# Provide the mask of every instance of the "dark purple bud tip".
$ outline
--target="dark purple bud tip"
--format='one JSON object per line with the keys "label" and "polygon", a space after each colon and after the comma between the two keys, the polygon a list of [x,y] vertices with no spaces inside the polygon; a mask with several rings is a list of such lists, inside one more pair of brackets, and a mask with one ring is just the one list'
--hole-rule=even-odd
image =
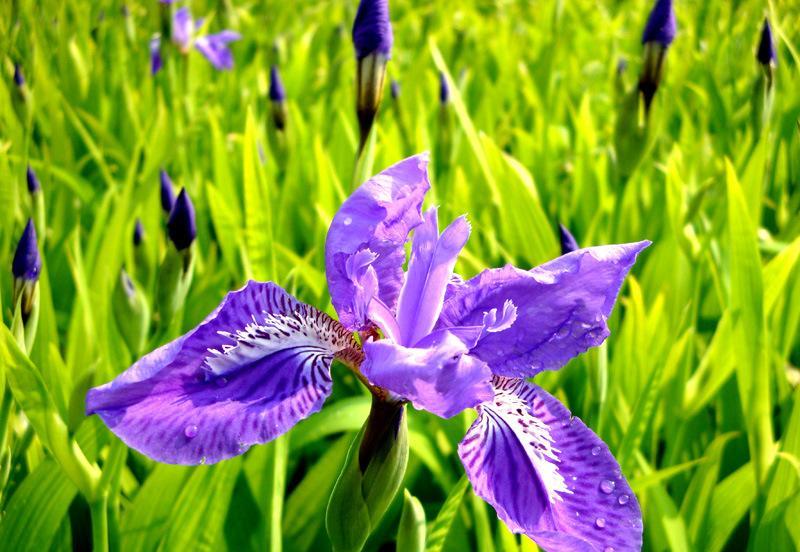
{"label": "dark purple bud tip", "polygon": [[41,188],[40,183],[33,169],[29,165],[26,172],[27,184],[28,191],[32,195],[38,192]]}
{"label": "dark purple bud tip", "polygon": [[400,86],[398,82],[396,80],[392,79],[390,85],[390,90],[392,99],[398,99],[400,95]]}
{"label": "dark purple bud tip", "polygon": [[175,197],[172,182],[169,176],[165,170],[161,168],[160,175],[160,182],[161,206],[165,213],[170,214],[175,203]]}
{"label": "dark purple bud tip", "polygon": [[673,41],[676,34],[676,23],[672,0],[657,0],[648,18],[642,38],[642,43],[656,42],[667,48]]}
{"label": "dark purple bud tip", "polygon": [[33,221],[29,219],[22,235],[16,249],[12,265],[12,272],[15,278],[32,282],[38,280],[41,269],[41,258],[38,250],[36,233]]}
{"label": "dark purple bud tip", "polygon": [[357,59],[361,59],[376,52],[389,58],[393,41],[393,37],[389,14],[388,0],[361,0],[357,12],[352,31],[352,37],[356,53]]}
{"label": "dark purple bud tip", "polygon": [[777,53],[775,47],[773,36],[769,22],[767,18],[765,18],[762,29],[760,39],[756,56],[758,61],[764,66],[777,65]]}
{"label": "dark purple bud tip", "polygon": [[449,101],[450,95],[450,91],[448,83],[446,78],[443,72],[440,72],[439,75],[440,86],[439,95],[440,102],[443,106],[445,104]]}
{"label": "dark purple bud tip", "polygon": [[142,243],[144,236],[144,229],[140,219],[137,219],[135,224],[133,236],[133,242],[134,246],[138,246]]}
{"label": "dark purple bud tip", "polygon": [[272,64],[270,71],[269,96],[270,100],[274,102],[283,102],[286,98],[286,92],[277,66]]}
{"label": "dark purple bud tip", "polygon": [[561,251],[562,255],[566,254],[579,249],[579,246],[573,235],[570,232],[563,224],[559,224],[560,235]]}
{"label": "dark purple bud tip", "polygon": [[629,64],[625,58],[619,58],[618,63],[617,61],[616,71],[617,75],[621,75],[625,73]]}
{"label": "dark purple bud tip", "polygon": [[13,75],[14,82],[17,87],[22,87],[25,83],[25,79],[21,67],[17,62],[14,65],[14,77]]}
{"label": "dark purple bud tip", "polygon": [[168,220],[167,227],[169,237],[179,251],[188,248],[194,240],[196,236],[196,226],[195,211],[192,203],[185,189],[182,189],[177,198]]}

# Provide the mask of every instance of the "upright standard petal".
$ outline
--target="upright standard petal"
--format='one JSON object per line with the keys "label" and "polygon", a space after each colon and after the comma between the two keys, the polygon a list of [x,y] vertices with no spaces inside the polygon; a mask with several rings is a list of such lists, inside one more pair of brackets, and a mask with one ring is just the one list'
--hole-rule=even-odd
{"label": "upright standard petal", "polygon": [[382,340],[364,343],[364,361],[361,366],[362,373],[373,383],[411,402],[417,409],[423,409],[445,418],[451,417],[467,408],[475,406],[492,398],[491,371],[485,363],[466,354],[468,350],[460,337],[445,331],[439,334],[437,339],[429,343],[425,347],[413,348],[404,347],[389,340]]}
{"label": "upright standard petal", "polygon": [[397,319],[401,334],[401,344],[411,346],[430,333],[439,317],[447,288],[458,256],[469,238],[470,227],[465,217],[460,217],[450,224],[440,236],[438,230],[437,212],[434,207],[425,213],[424,222],[415,230],[412,245],[412,251],[405,282],[400,293],[397,309]]}
{"label": "upright standard petal", "polygon": [[676,34],[676,22],[672,0],[656,0],[655,4],[649,15],[642,38],[642,43],[646,44],[650,42],[654,42],[660,44],[666,48],[673,42]]}
{"label": "upright standard petal", "polygon": [[424,197],[430,186],[427,171],[429,157],[426,152],[406,159],[390,167],[361,185],[344,203],[331,222],[326,241],[326,274],[331,297],[342,324],[351,329],[363,329],[369,325],[369,321],[355,312],[354,301],[357,286],[348,275],[347,266],[350,258],[367,248],[376,256],[371,264],[377,275],[379,286],[377,297],[392,311],[395,307],[403,280],[403,265],[405,261],[405,243],[411,230],[422,222],[421,207]]}
{"label": "upright standard petal", "polygon": [[642,542],[641,514],[637,500],[609,449],[583,422],[576,418],[557,400],[537,386],[520,379],[495,378],[495,395],[493,400],[480,406],[478,417],[459,446],[459,454],[476,494],[493,506],[499,516],[513,532],[524,533],[549,552],[584,550],[589,551],[613,550],[617,552],[640,550]]}
{"label": "upright standard petal", "polygon": [[218,70],[227,70],[232,69],[234,64],[233,55],[228,47],[228,43],[239,40],[241,38],[239,34],[232,31],[223,31],[216,34],[198,37],[195,42],[195,46],[200,53]]}
{"label": "upright standard petal", "polygon": [[460,286],[451,286],[452,293],[446,300],[436,328],[481,325],[485,313],[494,308],[500,310],[508,299],[517,307],[515,323],[505,330],[485,335],[471,353],[489,364],[496,375],[515,377],[530,377],[543,370],[560,368],[575,356],[603,342],[608,335],[607,319],[612,310],[623,281],[639,254],[650,242],[645,241],[630,244],[592,247],[575,251],[528,271],[523,271],[512,266],[487,270]]}
{"label": "upright standard petal", "polygon": [[356,53],[357,59],[361,59],[375,52],[382,54],[388,58],[390,54],[393,41],[392,27],[390,21],[388,0],[360,0],[352,31],[352,37]]}
{"label": "upright standard petal", "polygon": [[188,50],[194,31],[194,23],[189,9],[185,7],[180,7],[175,13],[173,18],[172,33],[172,37],[175,42],[184,53]]}
{"label": "upright standard petal", "polygon": [[111,382],[90,390],[87,396],[87,415],[98,414],[111,430],[129,446],[158,461],[181,464],[213,463],[245,452],[251,445],[266,442],[282,434],[300,420],[319,410],[331,391],[330,364],[337,354],[346,354],[357,346],[348,331],[324,313],[298,301],[275,284],[250,281],[242,290],[229,293],[217,310],[195,329],[145,356]]}

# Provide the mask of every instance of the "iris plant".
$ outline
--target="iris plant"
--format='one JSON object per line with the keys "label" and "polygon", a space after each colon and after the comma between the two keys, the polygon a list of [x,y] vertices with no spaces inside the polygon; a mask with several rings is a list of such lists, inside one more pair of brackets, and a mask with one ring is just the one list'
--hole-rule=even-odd
{"label": "iris plant", "polygon": [[649,15],[642,37],[642,43],[644,47],[644,63],[639,82],[639,89],[643,96],[647,112],[660,83],[667,50],[674,40],[677,29],[672,0],[656,0],[655,4]]}
{"label": "iris plant", "polygon": [[[251,282],[231,293],[198,327],[143,357],[111,382],[88,391],[87,414],[97,414],[126,444],[158,461],[182,464],[212,463],[244,453],[252,445],[270,441],[321,408],[332,388],[330,365],[336,359],[347,365],[384,403],[407,403],[447,419],[471,407],[478,415],[457,450],[476,493],[491,504],[512,531],[526,534],[548,550],[632,550],[641,547],[641,515],[637,501],[607,446],[559,401],[528,379],[545,370],[559,369],[575,356],[603,342],[610,333],[606,323],[626,274],[649,241],[579,249],[529,271],[509,266],[487,270],[466,281],[453,272],[456,261],[471,232],[466,217],[458,217],[440,233],[435,208],[422,212],[422,204],[429,187],[426,153],[403,160],[364,183],[346,200],[330,224],[325,251],[328,287],[339,321],[295,298],[273,282]],[[407,241],[412,230],[410,260],[405,271]]]}

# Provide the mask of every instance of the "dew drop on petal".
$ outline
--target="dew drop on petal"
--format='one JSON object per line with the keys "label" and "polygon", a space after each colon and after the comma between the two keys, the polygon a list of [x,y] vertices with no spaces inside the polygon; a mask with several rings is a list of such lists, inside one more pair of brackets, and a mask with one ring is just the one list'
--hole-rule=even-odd
{"label": "dew drop on petal", "polygon": [[614,491],[615,487],[615,482],[610,480],[603,480],[600,484],[600,490],[605,494],[610,494]]}
{"label": "dew drop on petal", "polygon": [[346,226],[350,226],[348,225],[352,224],[352,218],[348,216],[343,219],[343,224]]}
{"label": "dew drop on petal", "polygon": [[596,446],[591,449],[591,453],[594,457],[595,456],[599,455],[601,451],[601,447],[600,446]]}
{"label": "dew drop on petal", "polygon": [[185,437],[189,439],[191,439],[195,437],[198,433],[198,426],[193,424],[185,427],[184,432]]}
{"label": "dew drop on petal", "polygon": [[628,503],[630,499],[629,495],[623,494],[618,497],[618,502],[620,505],[624,505]]}
{"label": "dew drop on petal", "polygon": [[606,524],[606,520],[602,517],[598,517],[595,521],[595,526],[600,529],[604,528]]}

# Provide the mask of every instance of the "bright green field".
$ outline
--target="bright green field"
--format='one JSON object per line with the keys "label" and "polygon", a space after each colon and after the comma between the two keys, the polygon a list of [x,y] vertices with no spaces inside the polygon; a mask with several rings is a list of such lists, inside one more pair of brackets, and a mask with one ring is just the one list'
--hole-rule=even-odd
{"label": "bright green field", "polygon": [[[111,550],[326,550],[325,505],[351,439],[369,411],[369,396],[345,368],[334,365],[335,388],[325,408],[279,440],[217,465],[192,468],[159,465],[124,448],[97,419],[83,416],[85,390],[110,379],[135,360],[120,336],[110,301],[122,266],[132,268],[151,297],[157,266],[168,247],[159,200],[158,168],[163,167],[192,195],[198,214],[197,267],[181,320],[161,342],[190,329],[247,278],[276,280],[296,296],[333,314],[326,288],[323,244],[329,221],[356,181],[422,149],[433,152],[433,204],[440,204],[442,221],[468,212],[474,233],[456,270],[465,275],[508,262],[528,268],[559,255],[557,222],[567,224],[583,246],[652,239],[624,286],[606,345],[536,379],[609,443],[643,506],[646,550],[800,550],[800,273],[800,77],[800,4],[794,2],[676,0],[679,35],[669,51],[663,85],[656,96],[642,160],[626,180],[617,164],[623,145],[614,140],[622,96],[615,82],[618,57],[628,58],[623,89],[634,88],[641,63],[640,33],[652,3],[644,0],[392,2],[395,44],[388,72],[403,86],[399,104],[386,94],[364,165],[356,169],[355,62],[349,35],[357,1],[190,1],[212,32],[232,27],[245,37],[233,46],[236,68],[219,74],[197,53],[165,52],[165,67],[154,79],[149,74],[148,40],[160,28],[157,0],[131,0],[125,19],[119,0],[5,0],[0,7],[0,308],[5,326],[13,319],[11,264],[14,247],[33,208],[24,182],[28,162],[42,180],[46,216],[38,334],[28,362],[4,328],[0,356],[0,550],[89,550],[93,532],[107,535]],[[430,550],[535,550],[533,542],[510,534],[487,505],[458,483],[464,472],[454,450],[472,414],[445,421],[423,412],[410,411],[411,455],[404,485],[424,506]],[[769,14],[779,47],[772,112],[758,131],[761,108],[752,95],[762,71],[753,55],[764,14]],[[288,133],[280,138],[271,126],[267,91],[269,64],[280,64],[289,99]],[[99,496],[84,498],[79,467],[70,462],[73,439],[102,471]],[[399,494],[368,543],[367,550],[392,550],[403,502]],[[134,259],[131,238],[136,217],[145,223],[144,259]],[[438,69],[449,75],[453,100],[442,110],[438,101]],[[13,84],[13,62],[20,62],[27,81],[24,95]]]}

